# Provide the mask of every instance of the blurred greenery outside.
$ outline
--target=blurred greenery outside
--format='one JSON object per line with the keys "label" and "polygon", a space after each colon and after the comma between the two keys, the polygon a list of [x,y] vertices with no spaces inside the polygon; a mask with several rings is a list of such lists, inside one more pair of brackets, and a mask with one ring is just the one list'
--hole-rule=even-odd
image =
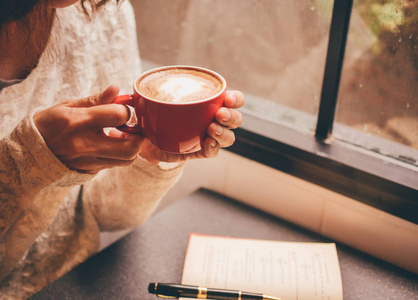
{"label": "blurred greenery outside", "polygon": [[[336,117],[337,122],[404,144],[418,150],[418,85],[418,0],[354,0],[353,13],[359,15],[367,28],[369,32],[365,33],[365,28],[356,26],[359,22],[352,16],[350,25],[346,55],[351,53],[358,49],[365,48],[356,62],[343,68],[339,101]],[[324,18],[331,19],[334,0],[315,0],[314,4]],[[351,108],[352,113],[348,112]]]}
{"label": "blurred greenery outside", "polygon": [[[383,44],[388,44],[392,45],[394,41],[409,43],[408,47],[412,50],[418,51],[418,1],[414,0],[354,0],[354,6],[368,26],[372,33],[378,37],[373,47],[375,54],[379,54],[382,50]],[[334,0],[315,0],[314,5],[324,17],[330,20],[332,15],[332,11]],[[418,69],[416,52],[413,56],[414,66]]]}

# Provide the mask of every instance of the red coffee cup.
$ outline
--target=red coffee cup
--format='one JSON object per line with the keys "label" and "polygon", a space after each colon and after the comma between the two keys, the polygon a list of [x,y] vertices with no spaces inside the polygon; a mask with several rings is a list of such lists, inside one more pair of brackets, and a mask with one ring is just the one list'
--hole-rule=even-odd
{"label": "red coffee cup", "polygon": [[[198,67],[190,66],[168,66],[150,70],[140,75],[135,81],[133,87],[134,92],[131,94],[118,96],[113,103],[128,105],[134,108],[138,122],[135,124],[126,124],[119,128],[124,132],[141,134],[160,150],[173,153],[190,153],[198,151],[202,149],[203,141],[207,134],[207,130],[209,126],[214,120],[216,112],[223,106],[227,87],[226,80],[220,75],[214,71]],[[219,80],[221,87],[220,91],[211,97],[191,102],[168,102],[154,99],[146,96],[138,90],[138,84],[149,74],[174,68],[181,70],[195,70],[206,73]]]}

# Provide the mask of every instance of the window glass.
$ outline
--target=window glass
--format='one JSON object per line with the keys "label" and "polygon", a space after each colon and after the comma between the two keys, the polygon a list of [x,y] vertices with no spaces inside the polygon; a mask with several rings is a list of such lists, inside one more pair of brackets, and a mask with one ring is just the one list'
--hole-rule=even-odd
{"label": "window glass", "polygon": [[[355,129],[366,134],[372,139],[365,139],[356,141],[379,152],[403,158],[407,161],[417,164],[418,152],[413,150],[418,148],[418,1],[400,0],[360,0],[354,2],[341,81],[336,117],[336,121],[343,126],[334,126],[334,135],[338,138],[352,142],[357,137],[346,134],[345,125]],[[382,138],[383,142],[373,137]],[[408,147],[395,146],[400,144]],[[392,141],[397,144],[391,143],[386,141]]]}
{"label": "window glass", "polygon": [[245,109],[267,118],[295,123],[300,122],[293,127],[314,130],[318,111],[328,40],[330,21],[333,1],[323,0],[306,1],[252,0],[138,0],[133,2],[136,11],[139,34],[139,43],[142,58],[161,65],[174,64],[189,64],[210,68],[225,76],[230,89],[238,89],[244,92],[247,100]]}

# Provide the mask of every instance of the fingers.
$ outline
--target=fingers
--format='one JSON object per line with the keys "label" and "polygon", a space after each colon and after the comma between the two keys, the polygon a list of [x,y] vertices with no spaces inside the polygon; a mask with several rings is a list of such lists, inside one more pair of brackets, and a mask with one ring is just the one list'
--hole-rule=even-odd
{"label": "fingers", "polygon": [[[237,91],[228,91],[224,102],[224,106],[218,110],[215,116],[216,121],[208,127],[208,136],[205,140],[201,151],[194,153],[179,155],[163,157],[160,151],[146,149],[146,144],[142,136],[134,134],[127,134],[113,129],[104,134],[102,128],[117,127],[126,123],[130,119],[131,113],[127,106],[112,103],[119,92],[119,87],[111,86],[101,93],[83,99],[65,102],[54,112],[55,119],[62,118],[64,122],[56,122],[52,124],[62,123],[66,130],[60,130],[54,127],[55,134],[50,147],[57,156],[70,168],[88,173],[94,173],[109,167],[129,165],[133,163],[139,153],[150,153],[149,157],[155,160],[172,161],[181,161],[196,158],[208,158],[217,156],[220,148],[231,146],[235,140],[235,136],[232,130],[240,126],[242,121],[242,114],[236,110],[244,105],[244,97],[242,93]],[[64,133],[57,136],[56,132]]]}
{"label": "fingers", "polygon": [[117,85],[111,85],[103,91],[99,93],[84,98],[69,102],[69,106],[74,107],[90,107],[104,104],[108,104],[112,103],[119,93],[119,86]]}
{"label": "fingers", "polygon": [[227,91],[227,94],[225,98],[224,103],[225,107],[220,108],[217,112],[215,116],[216,121],[220,124],[230,129],[234,129],[240,126],[242,122],[242,116],[240,112],[236,110],[244,105],[244,96],[241,92],[237,91]]}
{"label": "fingers", "polygon": [[106,127],[117,127],[126,124],[129,120],[131,116],[131,112],[127,106],[119,104],[108,104],[106,105],[102,105],[90,107],[84,110],[85,116],[83,121],[85,125],[93,129],[100,129]]}
{"label": "fingers", "polygon": [[138,135],[129,134],[127,135],[121,134],[120,137],[114,137],[116,133],[112,132],[112,136],[107,136],[101,133],[94,133],[84,139],[82,144],[78,145],[78,147],[73,152],[83,156],[91,156],[104,158],[108,159],[125,160],[133,160],[137,156],[141,149],[143,142],[143,138]]}
{"label": "fingers", "polygon": [[94,150],[93,154],[98,157],[113,159],[127,160],[131,160],[135,158],[141,150],[143,141],[142,136],[130,134],[123,138],[119,138],[105,137],[103,139],[99,140],[97,144],[92,144],[92,149]]}
{"label": "fingers", "polygon": [[215,120],[220,124],[228,128],[233,129],[237,128],[241,125],[242,121],[242,116],[240,112],[234,109],[230,109],[225,107],[221,107],[217,112],[215,116]]}
{"label": "fingers", "polygon": [[203,151],[205,158],[212,158],[217,156],[219,152],[220,148],[220,146],[218,142],[214,139],[210,137],[209,137],[205,139],[203,143]]}
{"label": "fingers", "polygon": [[49,148],[62,162],[70,168],[81,172],[94,173],[106,168],[129,165],[133,163],[141,149],[143,142],[143,137],[139,135],[127,134],[112,130],[107,135],[103,133],[103,128],[116,127],[125,124],[129,119],[131,114],[127,106],[112,103],[119,92],[118,86],[111,86],[101,93],[78,100],[70,100],[39,112],[34,117],[34,122]]}
{"label": "fingers", "polygon": [[[85,115],[81,116],[77,116],[78,125],[87,126],[91,128],[100,129],[106,127],[115,127],[120,126],[128,122],[132,114],[130,110],[127,106],[119,104],[113,104],[114,99],[118,96],[119,88],[117,85],[111,85],[102,92],[78,100],[74,100],[66,102],[66,106],[78,109],[78,115],[81,111]],[[80,108],[85,108],[85,110],[80,110]]]}
{"label": "fingers", "polygon": [[64,133],[56,135],[51,138],[51,142],[47,143],[50,148],[56,156],[64,156],[68,159],[84,156],[94,156],[106,158],[116,159],[131,160],[138,154],[141,149],[144,138],[140,135],[134,134],[128,134],[122,133],[116,134],[116,130],[112,130],[110,133],[106,134],[101,130],[85,130],[85,128],[77,131],[73,131],[68,133]]}
{"label": "fingers", "polygon": [[[229,129],[234,129],[239,127],[242,122],[242,114],[236,110],[244,105],[244,96],[241,92],[237,91],[227,91],[224,103],[225,106],[219,109],[215,115],[215,119],[218,123],[212,123],[209,127],[207,132],[209,137],[204,141],[208,140],[212,142],[212,144],[215,140],[218,147],[228,147],[232,145],[235,141],[235,136],[234,132]],[[210,150],[210,148],[205,148],[205,150]]]}
{"label": "fingers", "polygon": [[239,108],[243,106],[245,101],[243,93],[239,91],[229,90],[228,89],[224,102],[225,107],[232,108]]}
{"label": "fingers", "polygon": [[203,142],[203,145],[201,150],[197,152],[182,155],[182,160],[189,160],[207,158],[212,158],[217,156],[219,152],[220,146],[219,144],[216,140],[211,137],[207,137]]}
{"label": "fingers", "polygon": [[220,147],[228,147],[232,145],[235,141],[235,134],[230,130],[222,126],[217,123],[213,123],[209,125],[208,132],[207,132],[210,137],[214,139],[218,143]]}
{"label": "fingers", "polygon": [[[85,135],[82,139],[72,141],[72,143],[67,143],[66,146],[56,150],[56,156],[66,165],[71,169],[87,173],[95,173],[106,168],[131,165],[136,159],[141,150],[143,139],[138,135],[128,135],[123,138],[117,138],[103,134],[105,133],[93,133],[89,135]],[[114,131],[112,134],[115,135]]]}
{"label": "fingers", "polygon": [[131,134],[124,132],[120,131],[114,128],[104,128],[102,131],[103,134],[107,136],[119,139],[123,139],[128,137]]}

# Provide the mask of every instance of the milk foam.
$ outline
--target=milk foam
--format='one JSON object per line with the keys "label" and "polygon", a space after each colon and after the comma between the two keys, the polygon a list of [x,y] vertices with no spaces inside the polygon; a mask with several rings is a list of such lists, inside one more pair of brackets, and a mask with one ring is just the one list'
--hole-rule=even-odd
{"label": "milk foam", "polygon": [[195,80],[193,77],[178,75],[174,77],[169,77],[165,83],[160,86],[160,90],[171,96],[171,102],[180,102],[180,100],[194,93],[201,91],[203,83]]}
{"label": "milk foam", "polygon": [[219,79],[208,73],[192,69],[172,68],[170,69],[156,72],[149,74],[140,80],[137,86],[140,93],[152,99],[168,102],[178,103],[199,101],[214,96],[222,90],[222,83]]}

